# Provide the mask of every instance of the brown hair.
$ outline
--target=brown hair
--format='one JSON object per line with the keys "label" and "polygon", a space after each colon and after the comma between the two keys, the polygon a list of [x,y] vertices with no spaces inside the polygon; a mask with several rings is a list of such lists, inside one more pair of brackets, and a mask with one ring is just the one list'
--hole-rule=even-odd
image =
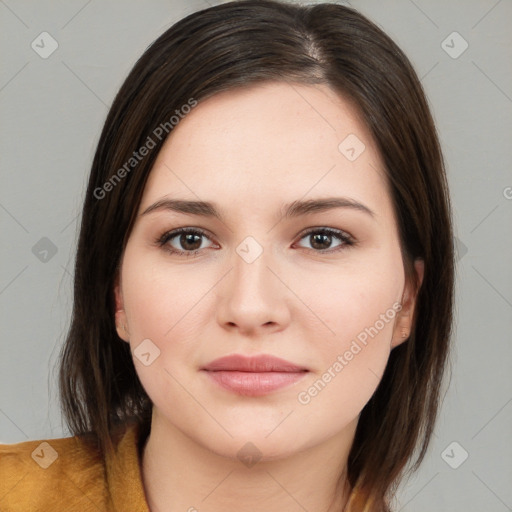
{"label": "brown hair", "polygon": [[[406,276],[418,287],[413,265],[415,258],[424,259],[424,281],[419,289],[410,339],[393,349],[379,387],[361,413],[346,472],[351,486],[357,483],[369,492],[377,510],[389,511],[389,503],[417,448],[417,458],[410,471],[415,471],[423,460],[436,420],[451,335],[454,294],[454,254],[451,211],[443,159],[433,120],[421,85],[407,57],[383,31],[352,8],[330,3],[305,6],[269,0],[227,2],[186,16],[162,34],[138,60],[119,91],[108,113],[93,161],[84,204],[75,266],[73,311],[70,328],[60,356],[59,383],[63,412],[72,434],[91,437],[104,455],[114,449],[116,428],[134,422],[147,434],[150,427],[152,405],[136,374],[129,345],[118,337],[115,326],[113,289],[124,247],[130,234],[148,175],[166,137],[155,138],[155,130],[193,100],[198,102],[221,91],[265,81],[283,81],[306,84],[327,84],[355,105],[371,133],[383,159],[395,209]],[[126,162],[152,137],[156,146],[127,170]]]}

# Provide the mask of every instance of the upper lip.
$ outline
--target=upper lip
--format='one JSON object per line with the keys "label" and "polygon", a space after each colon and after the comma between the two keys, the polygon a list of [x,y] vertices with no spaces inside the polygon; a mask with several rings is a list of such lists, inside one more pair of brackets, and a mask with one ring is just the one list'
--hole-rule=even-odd
{"label": "upper lip", "polygon": [[235,354],[215,359],[202,368],[202,370],[213,371],[233,371],[256,372],[293,372],[308,371],[306,367],[299,366],[286,360],[269,355],[246,356]]}

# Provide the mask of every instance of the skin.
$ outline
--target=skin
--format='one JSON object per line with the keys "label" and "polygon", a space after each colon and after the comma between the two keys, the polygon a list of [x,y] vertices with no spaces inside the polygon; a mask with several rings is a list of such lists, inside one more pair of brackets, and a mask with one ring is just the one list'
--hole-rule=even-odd
{"label": "skin", "polygon": [[[147,338],[161,353],[147,366],[134,356],[135,370],[154,405],[151,432],[144,449],[142,469],[143,483],[151,510],[266,511],[340,510],[348,498],[349,487],[336,491],[337,479],[344,471],[360,413],[378,386],[392,348],[403,342],[402,331],[410,332],[416,296],[411,283],[406,282],[393,206],[379,153],[358,113],[347,101],[325,85],[308,86],[278,82],[220,93],[200,103],[175,127],[160,152],[146,184],[136,221],[127,244],[115,288],[117,332],[134,350]],[[272,354],[309,369],[302,381],[262,397],[239,396],[215,385],[198,369],[215,358],[233,354]],[[357,335],[372,325],[397,302],[403,307],[306,405],[298,402],[298,394],[312,386],[350,346]],[[349,197],[369,207],[375,216],[351,208],[338,208],[282,219],[284,205],[293,201],[328,197]],[[150,205],[163,198],[210,201],[216,204],[223,220],[161,209],[142,215]],[[183,252],[200,246],[200,252],[191,257],[168,253],[155,242],[163,233],[181,227],[201,228],[208,233],[193,246],[178,235],[166,244]],[[303,231],[311,227],[339,229],[351,235],[358,243],[333,252],[345,243],[337,238],[318,243]],[[337,147],[350,134],[356,134],[366,149],[352,162]],[[250,264],[237,253],[237,247],[249,235],[264,249],[261,255]],[[262,458],[250,468],[237,457],[237,452],[250,441]],[[418,259],[414,264],[421,283],[424,263]]]}

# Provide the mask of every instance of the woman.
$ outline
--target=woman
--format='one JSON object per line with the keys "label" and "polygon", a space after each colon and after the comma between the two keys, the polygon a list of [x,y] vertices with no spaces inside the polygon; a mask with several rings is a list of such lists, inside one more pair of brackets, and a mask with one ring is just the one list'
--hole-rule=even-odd
{"label": "woman", "polygon": [[379,28],[353,9],[333,4],[302,6],[266,0],[225,3],[187,16],[161,35],[139,59],[115,98],[102,131],[89,178],[76,259],[74,309],[69,333],[61,354],[60,381],[63,410],[74,437],[0,446],[0,509],[5,510],[49,509],[104,510],[237,510],[389,511],[395,490],[417,450],[412,471],[422,462],[434,427],[451,334],[454,285],[454,263],[450,204],[440,145],[421,85],[406,56]]}

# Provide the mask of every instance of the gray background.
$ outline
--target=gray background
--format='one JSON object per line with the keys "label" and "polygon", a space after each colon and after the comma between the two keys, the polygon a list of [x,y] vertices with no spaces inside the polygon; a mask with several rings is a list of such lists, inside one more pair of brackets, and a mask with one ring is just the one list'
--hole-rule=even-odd
{"label": "gray background", "polygon": [[[0,305],[2,341],[0,348],[0,442],[9,443],[68,436],[59,412],[55,364],[70,316],[73,260],[79,216],[87,176],[102,124],[114,95],[138,57],[157,36],[184,15],[220,2],[174,0],[128,1],[73,0],[65,2],[0,0],[1,69],[0,73],[1,157],[0,223],[2,235],[0,281]],[[512,4],[510,0],[433,1],[421,0],[352,0],[350,4],[379,24],[407,53],[421,78],[430,101],[442,140],[454,208],[458,261],[455,347],[452,358],[452,376],[428,456],[417,474],[401,486],[396,509],[404,512],[475,511],[498,512],[512,510],[512,378],[512,334],[512,120]],[[58,42],[58,49],[44,60],[30,45],[45,30]],[[467,41],[468,48],[458,56]]]}

